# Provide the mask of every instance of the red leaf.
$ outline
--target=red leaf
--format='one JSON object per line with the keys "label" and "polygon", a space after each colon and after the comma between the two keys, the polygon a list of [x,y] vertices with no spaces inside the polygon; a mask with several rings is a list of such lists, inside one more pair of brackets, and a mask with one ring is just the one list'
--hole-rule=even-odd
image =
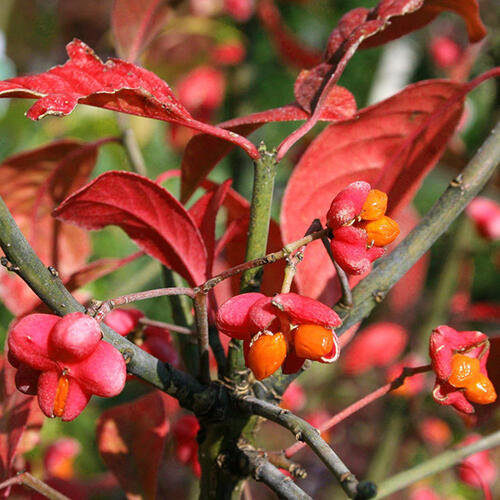
{"label": "red leaf", "polygon": [[257,10],[258,16],[264,27],[268,32],[272,40],[277,51],[285,62],[299,68],[306,68],[315,66],[321,62],[321,52],[309,49],[301,42],[284,26],[279,10],[272,0],[263,0],[258,3]]}
{"label": "red leaf", "polygon": [[[18,391],[15,386],[14,379],[16,370],[8,363],[5,355],[0,355],[0,483],[15,474],[12,468],[14,458],[20,451],[19,447],[28,422],[33,411],[37,411],[36,400],[32,396],[28,396]],[[9,493],[9,487],[5,490],[0,491],[0,498],[7,498]],[[32,407],[35,402],[35,408]]]}
{"label": "red leaf", "polygon": [[220,208],[224,201],[231,184],[230,179],[217,186],[213,187],[192,206],[189,212],[200,231],[204,241],[207,251],[207,264],[206,275],[211,276],[215,252],[215,240],[216,218]]}
{"label": "red leaf", "polygon": [[164,0],[143,0],[139,2],[135,0],[115,0],[112,12],[111,21],[111,25],[117,50],[120,57],[133,62],[136,61],[142,51],[158,33],[164,23],[170,11]]}
{"label": "red leaf", "polygon": [[159,391],[156,390],[139,399],[110,409],[102,413],[97,424],[97,438],[99,450],[106,464],[115,475],[126,493],[127,498],[152,500],[156,499],[158,469],[163,455],[166,438],[170,430],[170,417],[179,409],[175,400]]}
{"label": "red leaf", "polygon": [[[51,217],[52,210],[69,194],[83,185],[94,168],[97,157],[98,148],[110,141],[106,140],[89,143],[72,140],[61,140],[39,148],[12,156],[4,160],[0,167],[2,178],[0,193],[16,221],[32,246],[46,265],[55,265],[63,277],[73,272],[84,264],[90,252],[90,245],[87,234],[72,226],[62,225]],[[0,295],[9,309],[17,315],[32,308],[39,300],[20,278],[1,269],[0,274]],[[59,243],[54,248],[54,238]]]}
{"label": "red leaf", "polygon": [[110,59],[104,64],[88,46],[78,39],[74,39],[66,47],[70,59],[63,66],[57,66],[42,74],[14,78],[0,82],[0,97],[13,97],[34,98],[39,100],[26,112],[29,118],[36,120],[48,115],[60,116],[70,114],[78,104],[86,104],[106,109],[180,124],[218,137],[240,146],[253,158],[258,158],[259,154],[254,145],[244,138],[220,128],[195,120],[175,97],[167,83],[151,72],[119,59]]}
{"label": "red leaf", "polygon": [[112,171],[103,174],[68,198],[53,212],[58,219],[75,224],[86,229],[101,229],[108,225],[116,225],[123,229],[146,253],[180,274],[193,285],[199,284],[205,281],[205,269],[207,257],[205,246],[199,231],[187,211],[170,193],[149,179],[133,173]]}
{"label": "red leaf", "polygon": [[[182,162],[181,193],[181,201],[186,202],[194,192],[196,188],[222,158],[227,155],[233,146],[227,142],[206,134],[198,134],[191,139],[186,148]],[[305,120],[310,116],[295,103],[285,106],[256,113],[221,123],[219,127],[225,128],[242,136],[248,135],[266,123],[288,121]],[[356,111],[356,103],[351,93],[343,87],[335,86],[330,93],[319,120],[335,122],[351,118]]]}
{"label": "red leaf", "polygon": [[309,120],[284,140],[278,148],[278,159],[282,158],[290,148],[318,122],[321,111],[330,90],[337,82],[350,59],[362,43],[368,47],[373,37],[373,46],[401,36],[428,23],[441,12],[451,10],[463,16],[466,20],[471,40],[477,41],[485,36],[486,32],[478,14],[477,0],[462,0],[458,2],[454,0],[381,0],[376,8],[370,10],[365,8],[356,8],[345,15],[330,35],[323,62],[309,71],[304,71],[299,75],[295,88],[295,95],[298,103],[307,111],[312,113]]}
{"label": "red leaf", "polygon": [[[324,223],[326,213],[333,197],[342,189],[352,182],[362,180],[389,194],[389,211],[393,213],[408,203],[418,187],[423,177],[434,165],[443,151],[460,118],[465,94],[470,87],[443,80],[421,82],[410,86],[395,96],[361,111],[356,119],[329,126],[314,141],[302,157],[291,177],[283,201],[281,218],[284,241],[293,241],[301,237],[313,219],[319,216]],[[296,279],[300,293],[316,298],[324,294],[322,298],[328,302],[335,298],[337,286],[333,281],[334,271],[320,243],[315,242],[307,247],[304,260],[298,267]]]}
{"label": "red leaf", "polygon": [[[361,49],[374,47],[383,44],[419,29],[429,23],[441,13],[447,11],[453,12],[461,16],[465,20],[468,35],[470,42],[474,43],[479,41],[486,36],[487,32],[485,27],[480,18],[479,6],[477,0],[424,0],[422,5],[419,9],[404,15],[398,15],[392,18],[386,28],[368,39],[361,45]],[[394,6],[398,3],[393,1],[379,4],[379,16],[390,14],[394,10]]]}

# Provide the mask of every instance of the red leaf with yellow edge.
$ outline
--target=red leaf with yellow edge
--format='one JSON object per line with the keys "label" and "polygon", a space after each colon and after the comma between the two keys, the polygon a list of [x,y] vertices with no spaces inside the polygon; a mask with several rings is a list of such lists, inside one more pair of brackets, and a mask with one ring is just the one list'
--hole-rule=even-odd
{"label": "red leaf with yellow edge", "polygon": [[195,120],[186,109],[176,98],[167,83],[150,71],[119,59],[110,59],[104,64],[91,49],[79,39],[75,39],[66,46],[69,59],[64,65],[54,67],[47,72],[36,75],[18,77],[0,82],[0,97],[10,97],[33,98],[37,100],[27,113],[28,118],[37,120],[49,115],[61,116],[70,114],[78,104],[85,104],[111,110],[179,124],[220,138],[240,146],[253,158],[260,156],[254,145],[244,138],[221,128]]}
{"label": "red leaf with yellow edge", "polygon": [[139,399],[104,411],[97,422],[97,440],[100,453],[108,468],[114,473],[129,499],[137,499],[152,500],[156,499],[158,470],[164,452],[165,442],[171,428],[170,419],[178,410],[178,405],[175,400],[160,391],[155,390]]}

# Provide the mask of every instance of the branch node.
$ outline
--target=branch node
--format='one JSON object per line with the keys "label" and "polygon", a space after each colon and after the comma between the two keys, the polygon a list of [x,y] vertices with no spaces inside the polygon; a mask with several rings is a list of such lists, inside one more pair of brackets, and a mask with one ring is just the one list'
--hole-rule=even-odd
{"label": "branch node", "polygon": [[464,174],[460,173],[450,182],[450,186],[454,188],[460,188],[462,191],[463,189],[463,184],[464,182],[463,175]]}
{"label": "branch node", "polygon": [[122,350],[121,353],[124,359],[126,364],[128,364],[132,359],[134,354],[131,348],[126,348]]}
{"label": "branch node", "polygon": [[19,267],[12,264],[6,256],[2,256],[0,259],[0,264],[8,270],[8,271],[13,272],[17,272],[21,269]]}
{"label": "branch node", "polygon": [[342,483],[349,482],[353,480],[355,480],[355,476],[350,472],[346,472],[340,476],[340,482]]}
{"label": "branch node", "polygon": [[53,277],[59,277],[59,273],[55,267],[53,266],[48,266],[48,270]]}
{"label": "branch node", "polygon": [[373,296],[376,303],[382,303],[385,298],[387,292],[382,290],[376,290],[373,292]]}

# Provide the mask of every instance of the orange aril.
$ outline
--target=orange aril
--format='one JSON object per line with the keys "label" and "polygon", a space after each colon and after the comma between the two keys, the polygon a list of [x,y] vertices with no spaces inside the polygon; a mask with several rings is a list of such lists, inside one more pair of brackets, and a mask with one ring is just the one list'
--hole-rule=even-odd
{"label": "orange aril", "polygon": [[310,324],[304,324],[298,326],[294,332],[293,340],[296,356],[313,360],[318,360],[330,353],[334,346],[334,340],[332,330],[323,327],[318,325]]}
{"label": "orange aril", "polygon": [[287,355],[287,345],[283,333],[279,332],[274,334],[270,334],[262,333],[257,335],[255,339],[250,344],[246,358],[246,364],[252,371],[257,379],[261,380],[271,375],[281,366]]}
{"label": "orange aril", "polygon": [[365,201],[362,208],[360,215],[363,220],[376,220],[382,217],[385,213],[387,208],[388,198],[387,194],[378,190],[374,189],[369,192]]}
{"label": "orange aril", "polygon": [[373,243],[375,246],[382,247],[387,245],[396,239],[400,232],[398,223],[389,217],[384,216],[376,220],[363,222],[359,226],[367,232],[367,243],[369,244]]}
{"label": "orange aril", "polygon": [[69,378],[63,373],[59,378],[57,387],[54,401],[53,412],[54,416],[59,417],[63,415],[66,404],[67,398],[69,391]]}
{"label": "orange aril", "polygon": [[468,400],[474,403],[483,404],[489,404],[495,401],[497,397],[494,386],[490,380],[486,375],[479,373],[466,385],[465,395]]}
{"label": "orange aril", "polygon": [[451,374],[448,380],[448,383],[457,388],[466,387],[471,379],[475,377],[480,371],[480,364],[478,358],[472,358],[463,354],[457,353],[452,356],[451,363]]}

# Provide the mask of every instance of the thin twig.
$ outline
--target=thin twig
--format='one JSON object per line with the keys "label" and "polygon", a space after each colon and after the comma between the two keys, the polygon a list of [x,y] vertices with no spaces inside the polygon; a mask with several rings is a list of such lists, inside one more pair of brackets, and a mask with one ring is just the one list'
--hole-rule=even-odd
{"label": "thin twig", "polygon": [[284,275],[282,285],[280,292],[283,293],[287,293],[290,291],[293,280],[297,270],[296,263],[293,257],[290,256],[286,258],[287,263],[284,270]]}
{"label": "thin twig", "polygon": [[426,477],[444,470],[458,464],[467,457],[481,451],[493,448],[500,445],[500,430],[499,430],[469,445],[447,451],[410,469],[395,475],[382,482],[379,488],[379,493],[375,499],[385,498],[393,493],[399,491],[416,482]]}
{"label": "thin twig", "polygon": [[243,487],[243,500],[253,500],[252,492],[251,491],[249,481],[245,481],[245,483]]}
{"label": "thin twig", "polygon": [[200,291],[205,292],[205,293],[224,280],[241,273],[267,264],[271,264],[285,258],[296,250],[320,238],[327,233],[328,229],[323,229],[323,230],[313,233],[287,245],[282,249],[278,251],[270,253],[262,257],[256,258],[231,268],[211,278],[199,286]]}
{"label": "thin twig", "polygon": [[19,485],[23,485],[37,492],[51,500],[70,500],[70,498],[64,495],[39,479],[36,478],[28,472],[23,472],[5,481],[0,484],[0,490],[4,489],[10,486]]}
{"label": "thin twig", "polygon": [[104,301],[92,301],[91,305],[88,310],[89,314],[93,315],[97,321],[102,321],[107,314],[116,307],[127,304],[143,300],[164,296],[181,295],[185,295],[194,298],[194,293],[192,288],[177,288],[162,288],[149,290],[141,292],[137,292],[125,295]]}
{"label": "thin twig", "polygon": [[[294,255],[289,254],[286,258],[287,262],[284,272],[284,277],[281,289],[281,293],[288,293],[290,289],[297,270],[297,266],[300,261],[302,261],[304,252],[307,244],[303,244],[305,245],[300,246]],[[319,219],[315,219],[311,224],[308,229],[304,235],[304,239],[305,238],[313,234],[313,233],[322,232],[322,225]],[[326,236],[322,234],[322,237],[326,237]],[[288,250],[288,246],[285,248]]]}
{"label": "thin twig", "polygon": [[201,383],[210,384],[209,356],[209,337],[208,322],[207,299],[207,295],[203,293],[197,293],[194,299],[195,320],[197,329],[199,356],[200,362],[199,364],[200,368],[200,372],[198,377]]}
{"label": "thin twig", "polygon": [[321,239],[327,253],[335,268],[338,279],[340,284],[342,295],[339,303],[340,307],[351,308],[353,304],[352,299],[352,292],[350,286],[348,277],[344,270],[340,266],[335,259],[332,252],[329,239],[325,234]]}
{"label": "thin twig", "polygon": [[277,494],[280,499],[289,500],[314,500],[310,496],[305,493],[292,479],[286,476],[274,465],[256,450],[239,449],[242,456],[240,462],[246,462],[244,466],[245,472],[251,474],[254,479],[262,482]]}
{"label": "thin twig", "polygon": [[[390,392],[400,387],[404,384],[406,378],[413,375],[426,372],[432,369],[432,365],[426,365],[415,367],[405,367],[400,375],[395,379],[357,401],[335,415],[318,427],[318,430],[322,433],[331,429],[347,418],[376,400]],[[287,458],[291,457],[307,445],[303,442],[298,442],[287,448],[284,452]]]}
{"label": "thin twig", "polygon": [[280,469],[288,470],[293,477],[301,479],[305,479],[307,476],[307,472],[302,466],[297,463],[292,461],[287,457],[283,451],[277,452],[269,452],[265,453],[265,456],[269,461],[271,463]]}
{"label": "thin twig", "polygon": [[314,452],[318,456],[337,479],[349,498],[372,498],[374,494],[370,496],[361,496],[362,493],[358,489],[359,482],[343,462],[321,437],[317,429],[307,422],[289,411],[254,397],[248,396],[243,396],[238,399],[238,403],[241,409],[247,413],[259,415],[268,419],[282,426],[287,429],[295,435],[296,439],[305,441]]}
{"label": "thin twig", "polygon": [[171,332],[178,333],[182,335],[193,335],[194,331],[189,328],[168,323],[144,317],[139,319],[139,323],[147,326],[151,326],[166,329]]}

